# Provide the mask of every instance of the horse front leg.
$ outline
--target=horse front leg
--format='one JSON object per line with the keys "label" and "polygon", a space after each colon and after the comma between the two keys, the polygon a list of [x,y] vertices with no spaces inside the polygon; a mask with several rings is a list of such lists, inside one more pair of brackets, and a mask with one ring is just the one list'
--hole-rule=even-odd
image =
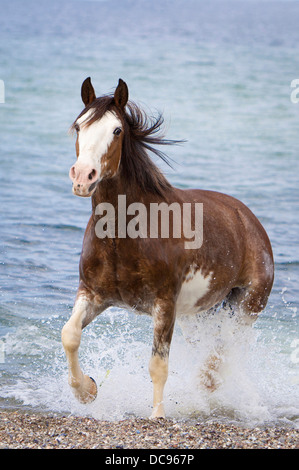
{"label": "horse front leg", "polygon": [[174,308],[167,307],[167,308],[156,306],[153,313],[154,327],[154,337],[153,341],[152,354],[149,365],[149,370],[153,385],[153,410],[150,418],[156,418],[165,417],[163,398],[164,387],[168,376],[168,364],[169,352],[173,331],[175,317]]}
{"label": "horse front leg", "polygon": [[64,326],[61,333],[62,341],[68,362],[69,376],[68,381],[77,399],[82,403],[89,403],[93,401],[97,394],[97,387],[95,382],[91,377],[84,375],[80,367],[78,353],[83,328],[88,325],[97,314],[100,313],[98,308],[96,309],[94,304],[88,294],[83,291],[79,291],[76,298],[71,317]]}

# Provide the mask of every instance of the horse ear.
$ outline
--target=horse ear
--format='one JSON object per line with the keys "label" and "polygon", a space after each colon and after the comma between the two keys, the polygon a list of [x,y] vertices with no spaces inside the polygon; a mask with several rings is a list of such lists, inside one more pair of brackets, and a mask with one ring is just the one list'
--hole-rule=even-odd
{"label": "horse ear", "polygon": [[114,99],[115,103],[120,109],[124,109],[127,103],[128,99],[128,94],[129,96],[127,84],[121,79],[119,79],[119,82],[114,94]]}
{"label": "horse ear", "polygon": [[96,98],[95,92],[92,83],[91,85],[91,80],[89,76],[88,78],[86,78],[82,84],[81,89],[81,97],[84,104],[86,106],[92,103]]}

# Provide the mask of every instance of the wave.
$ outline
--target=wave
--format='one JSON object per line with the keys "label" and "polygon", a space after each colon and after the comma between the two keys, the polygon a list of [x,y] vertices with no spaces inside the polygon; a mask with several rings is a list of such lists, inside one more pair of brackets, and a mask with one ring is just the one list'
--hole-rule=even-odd
{"label": "wave", "polygon": [[54,229],[72,231],[78,231],[80,232],[85,230],[85,228],[74,225],[66,224],[61,224],[37,223],[15,223],[11,225],[22,227],[31,227],[44,229],[51,228],[49,229]]}
{"label": "wave", "polygon": [[299,261],[285,261],[283,262],[275,262],[275,266],[281,267],[279,266],[286,267],[299,267]]}

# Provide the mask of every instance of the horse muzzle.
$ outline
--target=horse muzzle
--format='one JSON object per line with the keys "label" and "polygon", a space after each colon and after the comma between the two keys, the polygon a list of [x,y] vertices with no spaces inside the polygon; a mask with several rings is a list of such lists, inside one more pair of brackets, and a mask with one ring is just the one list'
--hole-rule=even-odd
{"label": "horse muzzle", "polygon": [[98,182],[96,182],[91,185],[87,186],[80,184],[73,184],[72,191],[74,195],[82,197],[91,197],[95,190],[97,183]]}
{"label": "horse muzzle", "polygon": [[69,174],[70,178],[73,183],[73,189],[72,187],[73,194],[82,197],[90,197],[94,193],[99,177],[98,171],[96,169],[85,166],[75,164],[75,165],[71,167]]}

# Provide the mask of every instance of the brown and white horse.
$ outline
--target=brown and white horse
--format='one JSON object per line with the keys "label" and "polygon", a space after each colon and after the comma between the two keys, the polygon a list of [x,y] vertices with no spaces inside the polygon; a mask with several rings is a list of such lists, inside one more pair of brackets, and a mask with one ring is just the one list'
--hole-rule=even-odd
{"label": "brown and white horse", "polygon": [[[206,312],[223,301],[232,306],[236,315],[250,323],[264,309],[273,284],[274,266],[271,246],[266,233],[259,221],[247,207],[235,198],[217,192],[196,189],[182,190],[172,186],[148,156],[148,150],[164,158],[166,156],[152,145],[173,143],[162,138],[159,133],[163,119],[149,120],[137,106],[128,100],[128,87],[121,79],[114,93],[97,99],[89,77],[82,84],[81,94],[85,107],[72,126],[77,133],[76,148],[77,162],[69,169],[75,195],[92,198],[92,213],[85,232],[80,262],[80,282],[72,314],[62,330],[62,340],[69,366],[69,383],[78,399],[84,403],[92,402],[98,391],[93,379],[83,374],[79,365],[78,354],[82,329],[104,310],[110,306],[124,306],[152,316],[154,325],[153,344],[149,370],[153,385],[153,408],[152,417],[164,417],[163,391],[168,375],[168,358],[175,320],[180,314],[194,315]],[[161,236],[162,216],[158,220],[158,235],[151,236],[149,215],[151,211],[151,205],[158,207],[163,203],[168,207],[181,208],[185,205],[198,203],[203,209],[202,234],[201,244],[194,248],[186,248],[185,231],[179,237],[174,231],[174,214],[170,221],[169,236]],[[120,229],[119,219],[123,217],[128,225],[136,213],[135,207],[143,207],[147,211],[145,232],[138,231],[132,236]],[[103,209],[113,208],[115,230],[103,236],[97,232],[97,224],[104,213]],[[136,230],[141,220],[135,217]],[[106,218],[105,223],[111,227],[110,219]],[[192,212],[192,228],[196,225]]]}

